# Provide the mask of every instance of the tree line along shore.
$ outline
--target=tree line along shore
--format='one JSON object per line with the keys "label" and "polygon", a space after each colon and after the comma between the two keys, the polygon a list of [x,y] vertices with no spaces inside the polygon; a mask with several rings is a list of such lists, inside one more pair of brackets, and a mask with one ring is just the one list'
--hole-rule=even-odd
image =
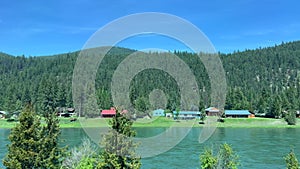
{"label": "tree line along shore", "polygon": [[[300,69],[300,59],[299,55],[300,51],[300,41],[295,41],[264,48],[258,48],[254,50],[237,51],[232,53],[226,54],[219,53],[224,69],[226,77],[227,91],[226,98],[225,109],[230,110],[248,110],[257,114],[264,115],[268,117],[281,118],[288,112],[299,112],[300,108]],[[80,51],[50,56],[37,57],[31,56],[12,56],[4,53],[0,53],[0,96],[0,111],[6,111],[11,113],[20,112],[28,102],[32,103],[35,111],[41,114],[45,113],[47,107],[74,107],[73,100],[83,99],[81,98],[73,98],[72,93],[72,81],[74,66]],[[141,104],[149,105],[149,95],[154,89],[158,89],[164,92],[167,98],[166,109],[173,110],[180,106],[180,91],[175,80],[167,73],[160,70],[152,69],[143,71],[136,75],[132,80],[130,87],[130,100],[133,106],[137,107]],[[85,97],[92,97],[96,98],[97,104],[93,103],[83,102],[84,106],[91,110],[97,110],[108,109],[113,106],[111,91],[111,80],[114,73],[120,63],[129,55],[137,51],[124,48],[114,47],[103,59],[97,71],[95,85],[96,91],[93,95]],[[200,97],[200,101],[198,106],[200,109],[215,105],[210,105],[210,94],[213,89],[210,88],[210,81],[204,65],[196,54],[187,52],[178,51],[170,52],[177,56],[189,66],[195,76]],[[161,52],[143,53],[141,51],[140,55],[157,55],[165,58],[166,53]],[[84,116],[93,117],[98,115],[100,111],[91,111],[91,113],[85,113]],[[75,107],[81,114],[81,107]]]}

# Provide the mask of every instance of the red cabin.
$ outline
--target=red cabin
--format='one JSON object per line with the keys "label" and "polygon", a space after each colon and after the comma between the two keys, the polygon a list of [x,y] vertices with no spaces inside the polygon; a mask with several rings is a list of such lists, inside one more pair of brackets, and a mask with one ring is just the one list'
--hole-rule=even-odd
{"label": "red cabin", "polygon": [[114,117],[116,114],[116,110],[113,106],[110,110],[102,110],[101,113],[101,117],[106,118]]}

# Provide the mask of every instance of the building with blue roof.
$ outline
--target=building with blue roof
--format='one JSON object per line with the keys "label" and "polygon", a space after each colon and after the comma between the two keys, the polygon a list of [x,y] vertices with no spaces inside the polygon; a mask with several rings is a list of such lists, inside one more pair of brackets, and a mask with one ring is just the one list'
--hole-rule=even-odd
{"label": "building with blue roof", "polygon": [[152,115],[156,117],[163,116],[161,117],[165,116],[164,111],[163,109],[156,109],[158,110],[154,110]]}
{"label": "building with blue roof", "polygon": [[[178,117],[178,119],[185,119],[183,120],[190,119],[195,119],[195,118],[199,119],[201,114],[201,112],[197,111],[179,111],[178,114],[179,112]],[[173,111],[173,115],[174,115],[178,112],[175,111]]]}
{"label": "building with blue roof", "polygon": [[248,118],[254,116],[248,111],[250,110],[225,110],[225,115],[226,117],[237,118]]}

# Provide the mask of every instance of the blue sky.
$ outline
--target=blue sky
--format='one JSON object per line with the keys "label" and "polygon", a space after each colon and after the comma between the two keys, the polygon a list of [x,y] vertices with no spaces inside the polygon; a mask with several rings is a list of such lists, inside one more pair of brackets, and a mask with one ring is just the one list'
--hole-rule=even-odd
{"label": "blue sky", "polygon": [[[80,50],[91,35],[96,31],[108,23],[120,17],[135,13],[146,12],[161,12],[176,15],[189,21],[195,25],[206,34],[215,47],[217,51],[229,53],[237,50],[252,49],[260,47],[271,46],[283,42],[300,40],[300,0],[211,0],[207,1],[195,0],[120,0],[78,0],[74,1],[68,0],[51,0],[46,1],[30,0],[11,0],[9,1],[0,1],[0,51],[14,55],[37,56],[69,52]],[[177,49],[184,50],[184,46],[178,42],[164,37],[154,36],[143,36],[141,37],[131,38],[119,45],[126,47],[133,48],[138,50],[146,48],[159,48],[167,50],[172,50]]]}

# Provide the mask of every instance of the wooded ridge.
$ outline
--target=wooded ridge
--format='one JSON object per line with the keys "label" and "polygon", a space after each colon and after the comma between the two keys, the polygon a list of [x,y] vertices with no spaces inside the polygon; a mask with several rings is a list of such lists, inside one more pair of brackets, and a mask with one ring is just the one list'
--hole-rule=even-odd
{"label": "wooded ridge", "polygon": [[[276,46],[251,50],[239,51],[228,54],[220,54],[226,76],[228,89],[225,109],[246,109],[254,112],[266,114],[275,117],[281,117],[283,112],[290,110],[300,110],[300,41],[296,41],[281,44]],[[42,113],[48,107],[73,107],[72,98],[72,79],[74,66],[76,62],[79,51],[57,55],[38,57],[12,56],[1,52],[0,54],[0,110],[11,112],[20,111],[26,103],[31,102],[34,106],[36,111]],[[174,79],[168,73],[155,69],[149,69],[141,72],[132,80],[130,88],[130,97],[132,104],[136,103],[140,99],[148,101],[150,92],[154,89],[161,89],[165,93],[168,100],[167,108],[175,110],[179,103],[179,89]],[[130,49],[114,47],[105,57],[102,61],[97,72],[96,85],[96,97],[98,101],[99,109],[106,109],[113,106],[110,88],[112,75],[118,66],[127,56],[136,51]],[[210,82],[204,66],[196,54],[185,52],[175,51],[174,53],[189,65],[196,78],[200,93],[201,101],[199,104],[200,109],[210,106]],[[163,57],[165,53],[152,52],[151,55],[160,55]]]}

